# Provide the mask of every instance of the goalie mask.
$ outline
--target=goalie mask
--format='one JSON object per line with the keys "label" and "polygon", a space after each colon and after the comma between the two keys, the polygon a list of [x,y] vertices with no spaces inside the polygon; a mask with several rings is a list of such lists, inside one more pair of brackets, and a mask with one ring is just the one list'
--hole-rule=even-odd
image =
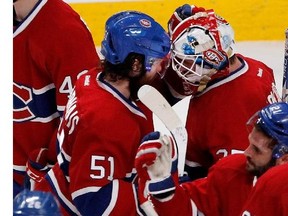
{"label": "goalie mask", "polygon": [[263,131],[263,132],[276,141],[277,144],[275,146],[272,154],[273,158],[277,159],[281,157],[285,154],[288,154],[288,104],[284,102],[279,102],[268,105],[254,115],[250,119],[247,124],[249,126],[258,125]]}
{"label": "goalie mask", "polygon": [[172,43],[172,68],[184,80],[192,84],[201,84],[202,81],[206,85],[209,80],[220,77],[227,76],[229,72],[228,68],[229,64],[228,58],[234,54],[234,32],[230,25],[222,18],[216,15],[213,10],[205,10],[207,11],[198,12],[182,21],[176,26],[171,35]]}
{"label": "goalie mask", "polygon": [[[166,57],[170,50],[170,40],[168,35],[161,25],[157,23],[154,19],[147,15],[136,11],[124,11],[126,12],[121,12],[114,15],[107,20],[105,28],[105,36],[102,42],[101,47],[101,52],[107,61],[113,64],[119,64],[124,62],[127,57],[130,53],[135,53],[140,54],[144,56],[144,62],[146,71],[150,71],[153,63],[159,59],[162,59]],[[168,65],[168,58],[167,63]]]}

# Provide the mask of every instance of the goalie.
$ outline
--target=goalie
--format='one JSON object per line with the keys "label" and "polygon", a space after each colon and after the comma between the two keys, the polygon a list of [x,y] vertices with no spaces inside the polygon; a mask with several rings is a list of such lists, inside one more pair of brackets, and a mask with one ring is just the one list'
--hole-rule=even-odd
{"label": "goalie", "polygon": [[[168,23],[168,28],[172,43],[171,58],[171,63],[165,74],[164,79],[172,96],[167,93],[165,98],[169,98],[172,104],[185,97],[190,96],[186,125],[188,140],[185,169],[189,174],[191,180],[206,176],[209,168],[220,159],[228,155],[244,151],[249,144],[247,138],[248,134],[245,125],[250,116],[258,110],[270,103],[280,101],[276,90],[273,70],[263,63],[254,59],[246,57],[238,53],[234,41],[234,32],[230,24],[212,10],[207,10],[203,8],[185,4],[175,10]],[[159,89],[159,85],[154,86]]]}

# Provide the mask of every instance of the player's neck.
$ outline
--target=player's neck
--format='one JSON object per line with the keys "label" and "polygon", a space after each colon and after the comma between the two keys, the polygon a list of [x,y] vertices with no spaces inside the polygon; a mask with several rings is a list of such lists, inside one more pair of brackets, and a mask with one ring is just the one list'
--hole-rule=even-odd
{"label": "player's neck", "polygon": [[117,81],[109,79],[109,77],[106,77],[104,78],[106,82],[107,82],[115,88],[128,99],[130,98],[130,83],[129,79],[125,79],[117,80]]}
{"label": "player's neck", "polygon": [[236,57],[234,62],[232,63],[234,64],[230,64],[229,67],[229,71],[230,73],[236,70],[241,67],[242,64],[238,57]]}
{"label": "player's neck", "polygon": [[17,0],[14,4],[16,14],[17,18],[18,21],[22,21],[30,12],[36,4],[39,1],[37,0]]}

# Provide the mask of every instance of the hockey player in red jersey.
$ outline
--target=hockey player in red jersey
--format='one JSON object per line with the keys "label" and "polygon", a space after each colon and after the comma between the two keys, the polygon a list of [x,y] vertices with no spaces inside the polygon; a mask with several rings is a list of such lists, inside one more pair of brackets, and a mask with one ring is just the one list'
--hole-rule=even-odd
{"label": "hockey player in red jersey", "polygon": [[168,26],[172,41],[171,64],[166,73],[164,78],[168,85],[173,96],[179,99],[192,95],[189,105],[186,123],[188,135],[188,142],[186,158],[186,170],[192,179],[206,176],[208,168],[221,158],[228,155],[239,152],[243,152],[249,144],[247,139],[248,133],[245,127],[245,124],[251,115],[269,103],[279,101],[279,97],[276,90],[273,72],[268,66],[261,62],[241,55],[235,50],[234,35],[233,29],[227,21],[210,10],[199,7],[187,5],[184,5],[176,9],[169,22]]}
{"label": "hockey player in red jersey", "polygon": [[[24,177],[26,173],[26,165],[28,158],[32,159],[28,162],[29,168],[28,174],[35,180],[39,179],[41,173],[45,173],[47,161],[52,165],[56,160],[56,133],[62,113],[67,102],[69,93],[71,93],[74,83],[78,76],[85,70],[99,65],[100,61],[91,34],[77,13],[67,4],[60,0],[16,0],[13,5],[14,16],[13,33],[13,163],[14,197],[23,187]],[[38,173],[37,173],[38,169],[42,171]]]}
{"label": "hockey player in red jersey", "polygon": [[105,59],[102,73],[97,74],[95,70],[90,70],[77,81],[73,93],[69,98],[63,120],[58,131],[58,140],[62,150],[58,156],[58,162],[48,173],[45,178],[37,185],[36,189],[52,191],[58,198],[61,204],[63,215],[142,215],[138,205],[149,203],[144,198],[137,202],[137,190],[135,182],[135,175],[134,160],[138,146],[145,134],[153,131],[152,113],[135,97],[140,86],[151,82],[161,69],[170,50],[170,42],[168,34],[154,19],[147,15],[136,11],[123,11],[112,16],[107,20],[105,28],[105,36],[102,42],[101,51]]}
{"label": "hockey player in red jersey", "polygon": [[[288,162],[288,104],[284,102],[277,102],[266,106],[250,119],[247,126],[251,131],[248,138],[250,144],[246,149],[244,154],[238,154],[230,155],[220,160],[214,165],[210,169],[207,177],[198,179],[190,182],[186,182],[179,185],[177,171],[173,165],[175,158],[173,148],[175,144],[164,136],[155,132],[148,135],[138,149],[137,156],[135,160],[135,166],[140,178],[140,182],[144,182],[147,189],[146,193],[152,195],[152,200],[159,215],[202,215],[201,213],[207,216],[240,216],[244,204],[247,200],[254,185],[259,177],[259,186],[262,185],[261,178],[266,175],[271,176],[266,170],[279,169],[283,172],[287,171],[287,166],[281,164]],[[269,196],[270,191],[266,191],[268,197],[270,197],[272,202],[278,205],[286,204],[282,209],[287,209],[287,199],[279,199],[282,193],[287,195],[287,182],[283,179],[284,183],[283,187],[277,185],[277,183],[272,183],[271,187],[277,190],[277,196],[273,197]],[[262,202],[262,197],[258,197],[262,208],[265,203],[269,209],[269,202]],[[283,173],[281,177],[288,176]],[[242,215],[248,216],[249,214]]]}
{"label": "hockey player in red jersey", "polygon": [[286,159],[281,161],[285,164],[278,166],[274,167],[269,170],[264,174],[259,179],[256,184],[249,196],[249,198],[245,204],[241,216],[259,216],[257,215],[266,216],[270,216],[274,215],[281,216],[288,216],[288,186],[287,182],[288,176],[288,154],[285,154]]}

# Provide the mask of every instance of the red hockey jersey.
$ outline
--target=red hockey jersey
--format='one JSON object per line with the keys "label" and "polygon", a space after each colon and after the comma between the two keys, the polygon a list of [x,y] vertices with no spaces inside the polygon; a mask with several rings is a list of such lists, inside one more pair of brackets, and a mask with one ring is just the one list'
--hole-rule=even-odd
{"label": "red hockey jersey", "polygon": [[44,181],[41,182],[37,189],[47,190],[45,184],[49,184],[52,191],[56,194],[62,205],[63,214],[73,215],[81,213],[83,215],[137,215],[137,201],[136,188],[132,183],[135,177],[134,160],[137,150],[142,138],[148,133],[153,131],[152,112],[141,103],[128,100],[116,89],[108,83],[103,80],[101,72],[96,80],[96,71],[91,71],[80,77],[76,84],[75,90],[69,99],[63,120],[58,131],[58,137],[59,143],[62,147],[61,152],[58,156],[58,164],[49,171]]}
{"label": "red hockey jersey", "polygon": [[235,154],[224,158],[219,161],[213,166],[211,168],[207,177],[195,180],[195,181],[184,183],[177,187],[174,197],[170,200],[166,202],[160,202],[154,199],[153,201],[159,214],[167,216],[171,215],[182,215],[180,216],[196,215],[197,211],[204,213],[205,216],[239,216],[243,205],[247,199],[252,188],[253,188],[254,176],[245,169],[246,161],[244,154]]}
{"label": "red hockey jersey", "polygon": [[288,164],[283,164],[272,168],[260,177],[252,191],[249,198],[244,206],[241,216],[270,216],[274,215],[281,216],[288,216]]}
{"label": "red hockey jersey", "polygon": [[276,89],[272,70],[261,62],[245,57],[238,55],[242,63],[242,67],[231,73],[223,79],[219,80],[214,80],[209,83],[205,90],[191,99],[189,106],[186,123],[188,135],[188,142],[186,158],[186,164],[189,167],[195,167],[200,166],[208,168],[221,158],[228,155],[244,151],[249,144],[248,139],[249,132],[247,129],[246,124],[250,117],[269,103],[279,100]]}
{"label": "red hockey jersey", "polygon": [[14,31],[13,36],[13,161],[14,179],[18,184],[22,185],[25,172],[25,165],[29,155],[34,149],[47,148],[52,151],[50,161],[56,160],[55,149],[56,131],[58,127],[60,116],[63,111],[74,83],[78,74],[87,69],[94,67],[100,63],[91,34],[76,12],[74,12],[70,6],[61,0],[39,0],[31,12],[20,24]]}

